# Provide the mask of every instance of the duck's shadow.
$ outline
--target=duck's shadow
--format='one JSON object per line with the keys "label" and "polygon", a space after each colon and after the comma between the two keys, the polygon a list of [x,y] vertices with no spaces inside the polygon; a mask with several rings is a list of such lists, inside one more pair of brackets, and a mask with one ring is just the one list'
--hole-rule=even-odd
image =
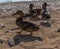
{"label": "duck's shadow", "polygon": [[15,42],[15,46],[16,45],[20,44],[20,42],[29,42],[37,40],[39,41],[43,41],[44,40],[40,37],[35,37],[31,35],[21,35],[23,34],[14,36],[14,38],[13,38]]}

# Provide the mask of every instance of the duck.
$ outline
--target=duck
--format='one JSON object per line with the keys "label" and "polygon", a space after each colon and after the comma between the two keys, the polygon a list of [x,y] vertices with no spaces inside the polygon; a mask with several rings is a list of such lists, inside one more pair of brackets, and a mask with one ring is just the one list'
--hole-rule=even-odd
{"label": "duck", "polygon": [[32,13],[37,13],[39,15],[41,13],[42,9],[33,9],[34,6],[35,8],[34,4],[30,4],[29,7],[30,8],[29,12]]}
{"label": "duck", "polygon": [[51,17],[49,13],[48,12],[46,7],[49,6],[45,1],[42,6],[42,10],[41,14],[42,16],[42,20],[49,20]]}
{"label": "duck", "polygon": [[29,14],[30,12],[33,16],[32,17],[37,19],[38,17],[39,19],[39,15],[41,14],[42,9],[33,9],[34,6],[35,8],[34,4],[30,4],[29,7],[30,11],[29,9]]}
{"label": "duck", "polygon": [[[19,26],[17,27],[21,29],[21,31],[17,33],[19,33],[19,34],[23,31],[30,32],[32,36],[32,32],[35,31],[35,32],[39,30],[39,29],[38,25],[36,25],[30,22],[26,21],[23,20],[24,16],[24,13],[21,11],[19,15],[19,17],[17,17],[16,21],[15,21],[17,26]],[[15,14],[16,16],[16,13]]]}

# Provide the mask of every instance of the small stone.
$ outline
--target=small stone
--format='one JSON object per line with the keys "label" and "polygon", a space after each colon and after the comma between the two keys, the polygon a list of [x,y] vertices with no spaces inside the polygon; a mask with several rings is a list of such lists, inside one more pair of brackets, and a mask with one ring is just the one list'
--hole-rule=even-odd
{"label": "small stone", "polygon": [[0,44],[4,43],[3,42],[2,38],[1,40],[0,38]]}
{"label": "small stone", "polygon": [[55,23],[53,20],[51,23]]}
{"label": "small stone", "polygon": [[9,39],[8,41],[8,45],[11,47],[15,45],[14,40],[13,39]]}
{"label": "small stone", "polygon": [[56,31],[59,32],[60,32],[60,28]]}
{"label": "small stone", "polygon": [[6,27],[4,24],[1,24],[0,27],[1,30]]}

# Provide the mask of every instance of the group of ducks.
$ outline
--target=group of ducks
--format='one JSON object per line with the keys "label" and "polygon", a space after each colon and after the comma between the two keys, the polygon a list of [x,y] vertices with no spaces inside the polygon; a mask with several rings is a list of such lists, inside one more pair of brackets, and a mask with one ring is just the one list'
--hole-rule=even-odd
{"label": "group of ducks", "polygon": [[[34,37],[32,35],[34,34],[32,32],[36,31],[35,32],[39,30],[39,25],[36,25],[30,22],[22,20],[24,19],[22,18],[31,17],[31,19],[39,19],[40,14],[42,17],[41,19],[43,20],[46,19],[44,20],[50,19],[51,15],[50,17],[50,13],[49,15],[48,12],[46,8],[47,4],[48,5],[45,1],[42,6],[42,9],[33,9],[33,7],[36,7],[32,4],[30,4],[29,9],[30,7],[29,13],[23,13],[23,11],[22,10],[18,10],[16,13],[12,14],[13,16],[16,15],[17,17],[16,22],[15,20],[17,27],[18,25],[19,30],[20,29],[22,30],[20,32],[16,32],[20,34],[22,31],[30,32],[31,33],[30,37]],[[18,44],[18,42],[19,44],[21,40],[18,38],[22,37],[22,38],[26,36],[24,34],[23,36],[21,35],[17,36],[19,37],[15,36],[14,39],[9,39],[8,41],[8,45],[11,47]],[[5,27],[3,24],[0,26],[1,29]],[[0,41],[1,44],[4,42],[1,38]],[[38,38],[41,40],[43,39]],[[59,29],[58,32],[60,31]],[[27,35],[26,37],[28,37]],[[7,30],[7,32],[8,32],[8,31]]]}
{"label": "group of ducks", "polygon": [[33,31],[38,31],[39,30],[39,26],[27,21],[24,21],[23,18],[27,17],[31,17],[31,19],[38,19],[40,14],[42,17],[41,19],[50,19],[50,16],[47,12],[46,6],[48,5],[45,1],[42,6],[42,9],[33,9],[33,7],[36,7],[32,4],[30,4],[29,9],[30,7],[29,13],[26,14],[22,12],[24,11],[20,10],[19,10],[15,13],[12,15],[17,15],[16,24],[18,27],[19,28],[22,30],[19,32],[18,31],[19,34],[23,31],[31,32],[31,36]]}

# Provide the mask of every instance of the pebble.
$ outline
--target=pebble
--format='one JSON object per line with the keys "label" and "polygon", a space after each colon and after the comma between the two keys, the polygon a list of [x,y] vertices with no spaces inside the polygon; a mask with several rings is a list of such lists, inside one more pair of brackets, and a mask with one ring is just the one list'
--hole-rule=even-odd
{"label": "pebble", "polygon": [[0,38],[0,44],[4,43],[3,42],[2,38],[1,40]]}
{"label": "pebble", "polygon": [[56,31],[59,32],[60,32],[60,28]]}
{"label": "pebble", "polygon": [[5,25],[3,24],[1,24],[0,27],[1,31],[4,27],[5,29]]}
{"label": "pebble", "polygon": [[14,40],[13,39],[9,39],[8,41],[8,45],[11,47],[15,45]]}

